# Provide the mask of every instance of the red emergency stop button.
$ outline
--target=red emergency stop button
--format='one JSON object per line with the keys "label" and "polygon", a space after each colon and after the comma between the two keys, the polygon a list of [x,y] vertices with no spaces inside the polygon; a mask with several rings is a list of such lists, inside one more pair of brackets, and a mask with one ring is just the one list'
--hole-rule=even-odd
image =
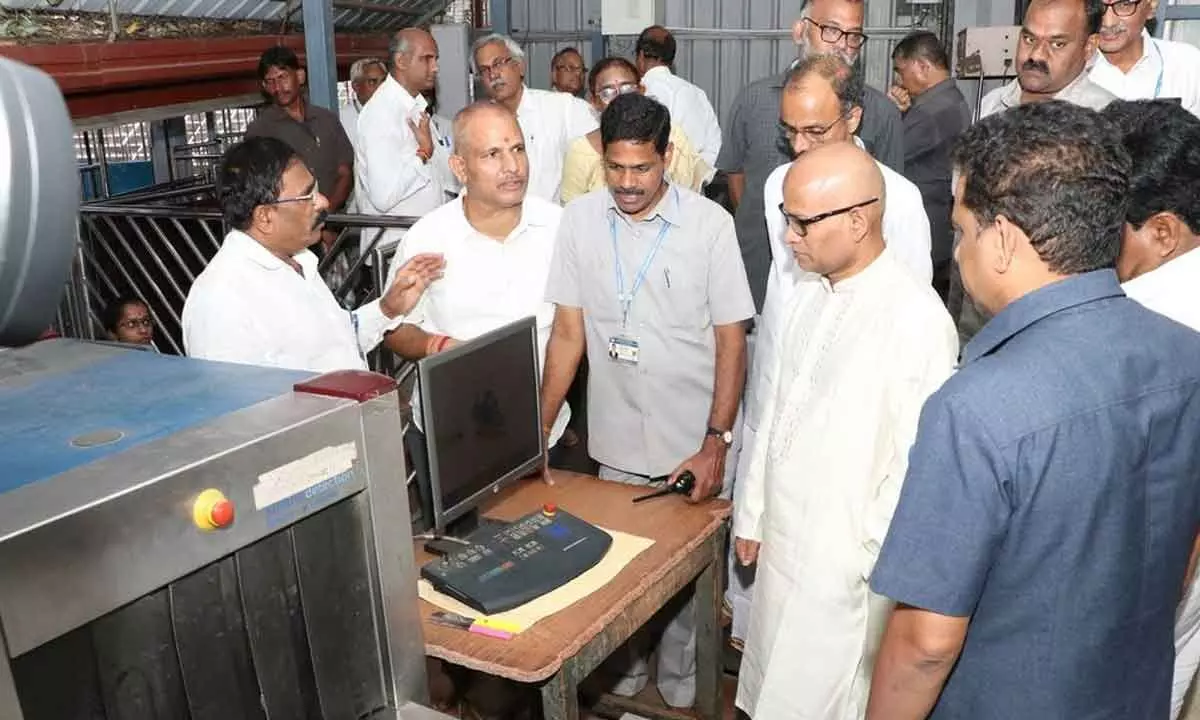
{"label": "red emergency stop button", "polygon": [[206,489],[197,496],[193,506],[193,520],[197,527],[203,530],[214,530],[229,527],[235,519],[235,505],[218,489]]}
{"label": "red emergency stop button", "polygon": [[543,507],[542,512],[545,516],[549,517],[553,517],[556,513],[557,509],[556,505],[552,503],[546,503]]}

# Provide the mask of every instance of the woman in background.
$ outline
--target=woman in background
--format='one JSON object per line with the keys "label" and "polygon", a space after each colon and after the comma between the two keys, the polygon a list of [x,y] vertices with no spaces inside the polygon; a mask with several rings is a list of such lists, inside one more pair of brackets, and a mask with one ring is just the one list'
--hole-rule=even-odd
{"label": "woman in background", "polygon": [[[573,141],[568,148],[564,163],[561,197],[564,204],[581,195],[605,187],[600,129]],[[602,60],[593,68],[589,77],[589,99],[599,114],[618,96],[632,92],[645,93],[636,67],[625,58],[610,57]],[[711,178],[714,171],[695,151],[691,143],[678,124],[672,122],[667,176],[670,181],[698,192]]]}
{"label": "woman in background", "polygon": [[153,340],[153,323],[147,305],[136,296],[122,296],[103,309],[100,319],[109,339],[118,342],[142,345],[151,345]]}

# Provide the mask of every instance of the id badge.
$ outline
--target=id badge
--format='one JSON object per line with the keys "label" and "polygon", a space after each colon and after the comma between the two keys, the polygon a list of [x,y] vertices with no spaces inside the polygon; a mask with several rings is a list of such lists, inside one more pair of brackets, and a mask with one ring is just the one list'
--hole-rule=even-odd
{"label": "id badge", "polygon": [[610,359],[616,362],[629,365],[637,365],[639,357],[639,345],[636,339],[625,336],[615,336],[610,339],[609,344],[608,351]]}

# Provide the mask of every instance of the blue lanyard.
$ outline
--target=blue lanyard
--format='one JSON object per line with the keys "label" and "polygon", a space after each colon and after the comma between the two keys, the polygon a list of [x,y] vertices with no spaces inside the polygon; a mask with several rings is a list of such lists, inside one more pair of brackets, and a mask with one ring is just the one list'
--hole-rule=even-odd
{"label": "blue lanyard", "polygon": [[1154,47],[1160,63],[1153,99],[1158,99],[1160,95],[1162,88],[1165,63],[1159,47],[1154,39],[1150,39],[1150,44]]}
{"label": "blue lanyard", "polygon": [[670,227],[669,222],[664,218],[660,218],[662,225],[655,242],[636,274],[632,288],[627,296],[625,292],[624,277],[618,246],[615,212],[610,218],[610,232],[614,253],[614,261],[618,298],[621,308],[623,329],[628,328],[628,319],[633,300],[642,286],[649,268],[664,240]]}

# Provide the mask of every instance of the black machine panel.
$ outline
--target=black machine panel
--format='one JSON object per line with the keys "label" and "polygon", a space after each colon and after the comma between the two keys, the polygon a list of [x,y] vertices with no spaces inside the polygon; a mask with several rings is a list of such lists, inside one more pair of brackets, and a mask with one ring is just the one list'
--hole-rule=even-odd
{"label": "black machine panel", "polygon": [[486,614],[494,614],[516,607],[558,588],[594,566],[604,557],[612,542],[612,537],[599,528],[552,506],[501,526],[485,525],[465,539],[469,544],[458,551],[426,564],[420,572],[436,589]]}
{"label": "black machine panel", "polygon": [[360,494],[348,498],[13,660],[13,668],[23,713],[28,720],[245,720],[353,720],[380,716],[388,707],[379,667],[380,660],[364,545],[364,526],[369,523],[364,496]]}

